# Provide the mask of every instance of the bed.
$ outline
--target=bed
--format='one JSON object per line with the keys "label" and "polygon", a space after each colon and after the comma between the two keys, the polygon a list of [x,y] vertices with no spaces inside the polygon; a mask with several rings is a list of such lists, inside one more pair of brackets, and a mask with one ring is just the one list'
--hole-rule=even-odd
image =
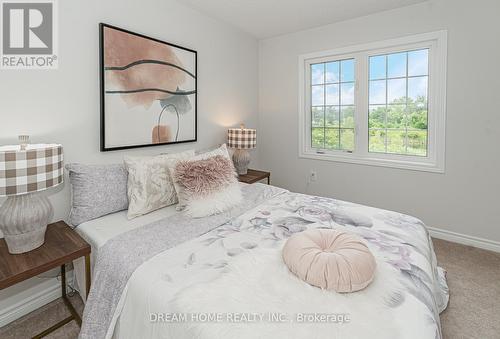
{"label": "bed", "polygon": [[[438,267],[429,234],[421,221],[411,216],[333,199],[295,193],[275,187],[261,184],[241,184],[245,202],[228,212],[205,218],[189,218],[171,206],[129,221],[123,211],[81,224],[75,230],[92,245],[93,254],[92,261],[93,272],[92,287],[86,304],[80,338],[308,338],[441,338],[439,314],[448,306],[448,292],[444,270]],[[312,228],[339,229],[355,233],[363,238],[377,260],[377,269],[374,282],[362,291],[346,294],[324,291],[303,282],[288,271],[280,256],[282,246],[290,235]],[[83,281],[81,263],[75,262],[75,272],[78,284]]]}

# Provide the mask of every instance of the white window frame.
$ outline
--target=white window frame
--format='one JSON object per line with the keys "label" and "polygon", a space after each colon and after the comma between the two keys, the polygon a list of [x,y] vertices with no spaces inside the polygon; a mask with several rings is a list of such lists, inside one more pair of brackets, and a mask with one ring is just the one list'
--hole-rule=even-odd
{"label": "white window frame", "polygon": [[[447,56],[447,31],[437,31],[394,39],[301,55],[299,57],[299,157],[304,158],[397,168],[442,173],[445,169],[445,131],[446,109],[446,78]],[[429,48],[428,117],[427,157],[368,152],[368,88],[369,84],[368,65],[369,56],[398,52],[425,48]],[[353,152],[338,150],[318,150],[311,147],[310,78],[310,65],[337,59],[348,59],[355,58],[355,143]]]}

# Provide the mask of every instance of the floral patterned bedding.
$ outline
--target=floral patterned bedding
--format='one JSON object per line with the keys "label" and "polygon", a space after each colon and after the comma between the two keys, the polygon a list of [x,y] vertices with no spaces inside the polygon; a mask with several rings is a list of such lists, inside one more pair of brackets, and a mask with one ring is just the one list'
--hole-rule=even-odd
{"label": "floral patterned bedding", "polygon": [[[448,291],[443,270],[438,267],[428,232],[421,221],[411,216],[333,199],[293,193],[287,191],[277,195],[213,230],[203,235],[161,253],[141,265],[130,278],[116,314],[117,320],[113,335],[117,338],[172,338],[174,322],[186,322],[186,315],[177,313],[176,298],[191,287],[213,281],[228,271],[235,258],[258,249],[280,249],[286,239],[292,234],[310,228],[343,229],[361,236],[377,256],[398,272],[398,280],[404,288],[391,293],[382,306],[397,315],[389,325],[397,328],[402,338],[441,338],[439,313],[447,307]],[[198,333],[195,338],[209,338],[208,334]]]}

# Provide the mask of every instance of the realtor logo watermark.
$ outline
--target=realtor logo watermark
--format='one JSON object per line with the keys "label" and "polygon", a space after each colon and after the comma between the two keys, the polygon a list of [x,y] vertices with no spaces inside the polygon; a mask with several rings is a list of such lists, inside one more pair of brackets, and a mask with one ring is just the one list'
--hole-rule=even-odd
{"label": "realtor logo watermark", "polygon": [[1,8],[2,34],[0,62],[0,67],[4,69],[56,69],[58,66],[57,43],[57,21],[56,0],[17,1],[7,0],[0,0]]}

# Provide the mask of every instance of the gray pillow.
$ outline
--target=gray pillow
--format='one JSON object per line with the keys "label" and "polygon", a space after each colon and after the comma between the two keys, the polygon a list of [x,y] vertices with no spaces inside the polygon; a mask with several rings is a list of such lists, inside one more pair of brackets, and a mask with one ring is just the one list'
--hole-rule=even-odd
{"label": "gray pillow", "polygon": [[76,226],[84,222],[112,213],[127,209],[128,208],[127,185],[128,174],[124,164],[97,165],[69,164],[64,167],[69,171],[69,175],[72,191],[72,204],[69,219],[70,224]]}

